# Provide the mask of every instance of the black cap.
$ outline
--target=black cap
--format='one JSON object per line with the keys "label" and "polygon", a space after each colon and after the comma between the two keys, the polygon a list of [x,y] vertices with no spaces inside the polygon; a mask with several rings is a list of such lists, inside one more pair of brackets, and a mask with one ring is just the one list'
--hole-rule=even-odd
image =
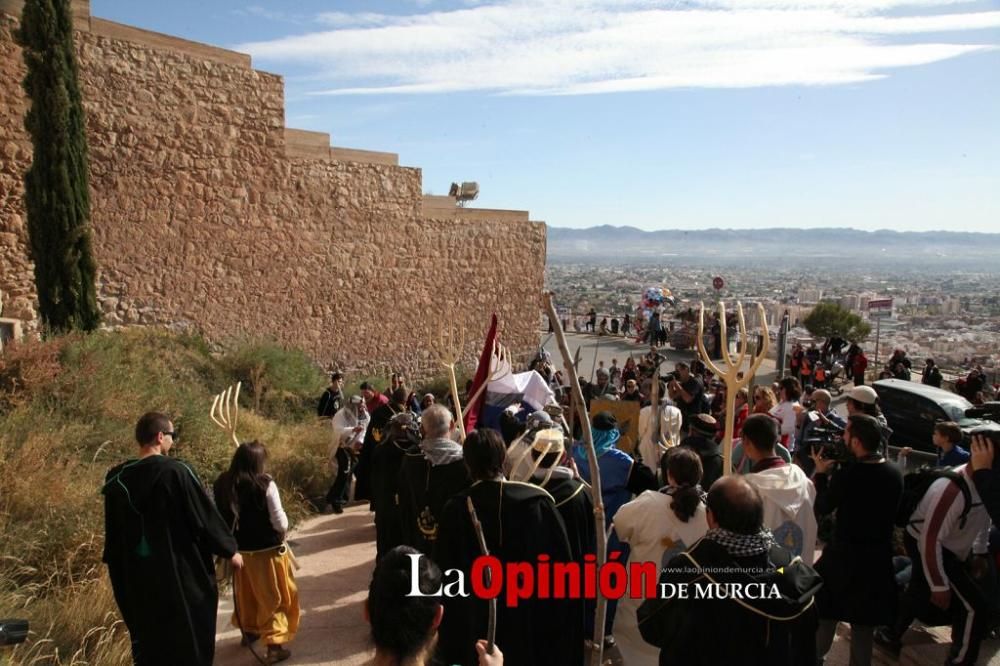
{"label": "black cap", "polygon": [[363,391],[366,390],[374,390],[370,383],[366,381],[360,385],[359,389]]}
{"label": "black cap", "polygon": [[593,417],[592,426],[595,430],[606,431],[617,428],[618,423],[616,417],[611,412],[603,411],[598,413]]}

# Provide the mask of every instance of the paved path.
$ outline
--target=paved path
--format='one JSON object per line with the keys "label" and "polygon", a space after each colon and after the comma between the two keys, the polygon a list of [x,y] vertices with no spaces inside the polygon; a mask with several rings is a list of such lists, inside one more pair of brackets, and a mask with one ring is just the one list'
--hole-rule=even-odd
{"label": "paved path", "polygon": [[[286,664],[355,666],[369,663],[372,655],[368,647],[369,631],[363,616],[363,607],[374,564],[375,544],[375,528],[367,502],[347,508],[343,514],[317,516],[306,521],[294,532],[291,539],[301,567],[296,573],[302,611],[299,635],[290,647],[293,655]],[[231,596],[227,595],[220,605],[215,665],[220,666],[254,666],[258,663],[247,649],[240,646],[240,634],[229,622],[232,611]],[[258,652],[263,656],[266,649],[258,643]]]}

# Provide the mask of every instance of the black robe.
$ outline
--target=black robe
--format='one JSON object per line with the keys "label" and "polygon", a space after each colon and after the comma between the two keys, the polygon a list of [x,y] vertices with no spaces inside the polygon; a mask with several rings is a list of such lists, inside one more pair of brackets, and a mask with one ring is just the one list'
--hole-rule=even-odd
{"label": "black robe", "polygon": [[[488,602],[471,594],[471,564],[481,553],[468,511],[466,498],[472,496],[490,553],[502,562],[524,562],[535,565],[539,554],[548,554],[553,562],[567,562],[573,558],[565,527],[551,495],[533,484],[505,481],[480,481],[451,499],[445,506],[433,558],[443,571],[454,568],[464,571],[470,597],[442,597],[445,608],[440,631],[438,654],[443,663],[475,666],[478,662],[474,647],[476,640],[487,637]],[[537,593],[512,608],[508,607],[502,595],[497,601],[496,643],[504,653],[506,663],[522,666],[578,666],[583,663],[582,600],[539,599]]]}
{"label": "black robe", "polygon": [[375,447],[372,457],[372,473],[371,477],[375,515],[377,556],[381,556],[393,548],[403,543],[399,509],[397,501],[399,474],[404,456],[410,445],[407,440],[400,441],[390,438]]}
{"label": "black robe", "polygon": [[163,456],[155,455],[121,464],[108,472],[103,490],[105,501],[105,540],[103,561],[107,564],[115,598],[131,637],[134,661],[139,666],[178,665],[211,666],[214,654],[218,594],[212,555],[231,559],[237,549],[237,543],[192,470],[182,462]]}
{"label": "black robe", "polygon": [[[573,560],[583,563],[583,555],[596,553],[596,531],[591,494],[586,485],[577,478],[556,478],[550,480],[543,488],[553,497],[557,509],[563,520],[570,546]],[[532,483],[539,484],[541,479],[533,478]]]}
{"label": "black robe", "polygon": [[372,413],[357,464],[354,471],[356,482],[354,493],[354,500],[373,500],[372,485],[372,472],[373,466],[372,457],[377,446],[388,438],[390,433],[389,422],[395,414],[405,411],[405,407],[389,403],[378,406]]}
{"label": "black robe", "polygon": [[452,497],[467,488],[471,482],[463,459],[440,465],[431,465],[424,456],[419,446],[414,446],[405,454],[401,463],[398,484],[398,503],[402,542],[428,555],[432,554],[435,540],[439,537],[439,524],[445,503]]}

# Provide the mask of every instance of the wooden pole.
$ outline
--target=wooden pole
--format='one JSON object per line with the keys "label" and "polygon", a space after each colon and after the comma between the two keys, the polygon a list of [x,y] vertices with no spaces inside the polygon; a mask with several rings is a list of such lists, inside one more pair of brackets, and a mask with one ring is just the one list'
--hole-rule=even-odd
{"label": "wooden pole", "polygon": [[764,307],[758,303],[762,332],[763,345],[757,357],[752,359],[748,372],[740,380],[739,375],[743,363],[747,360],[749,347],[746,326],[742,304],[737,301],[737,312],[740,336],[737,359],[734,361],[730,353],[727,334],[725,304],[720,301],[718,305],[720,322],[720,334],[723,358],[726,368],[725,372],[709,357],[704,346],[704,303],[700,304],[696,342],[698,351],[706,365],[715,375],[721,378],[726,387],[726,402],[725,435],[722,443],[723,453],[723,475],[732,474],[732,444],[735,421],[735,396],[738,390],[747,386],[751,383],[768,350],[769,340]]}
{"label": "wooden pole", "polygon": [[[607,560],[607,533],[605,523],[603,498],[601,492],[601,480],[591,427],[578,377],[576,368],[555,310],[552,292],[545,292],[544,302],[566,370],[570,379],[570,386],[579,418],[581,419],[583,440],[591,473],[590,490],[594,507],[597,564],[598,570]],[[591,666],[601,666],[602,662],[604,637],[604,627],[607,608],[607,600],[600,592],[598,585],[593,638],[594,647],[591,657]]]}

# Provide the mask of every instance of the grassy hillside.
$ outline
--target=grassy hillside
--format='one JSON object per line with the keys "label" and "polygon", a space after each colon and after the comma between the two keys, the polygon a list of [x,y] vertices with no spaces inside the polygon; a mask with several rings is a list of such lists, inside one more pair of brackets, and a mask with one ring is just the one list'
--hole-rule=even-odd
{"label": "grassy hillside", "polygon": [[[300,518],[310,510],[309,498],[322,498],[330,481],[326,460],[330,432],[314,419],[314,403],[326,383],[323,374],[302,353],[263,343],[244,342],[222,356],[211,354],[208,345],[199,338],[146,329],[73,336],[11,346],[0,357],[0,617],[28,617],[34,633],[29,643],[7,654],[13,664],[129,664],[127,635],[120,623],[100,557],[103,540],[103,507],[100,491],[106,469],[138,452],[132,435],[135,422],[144,411],[159,410],[171,414],[181,438],[173,454],[191,464],[204,482],[212,482],[229,463],[233,442],[208,418],[213,395],[238,380],[245,381],[237,433],[242,441],[258,438],[269,448],[269,470],[276,479],[291,519]],[[258,382],[259,396],[247,383],[252,376]],[[259,398],[259,412],[248,411]]]}

